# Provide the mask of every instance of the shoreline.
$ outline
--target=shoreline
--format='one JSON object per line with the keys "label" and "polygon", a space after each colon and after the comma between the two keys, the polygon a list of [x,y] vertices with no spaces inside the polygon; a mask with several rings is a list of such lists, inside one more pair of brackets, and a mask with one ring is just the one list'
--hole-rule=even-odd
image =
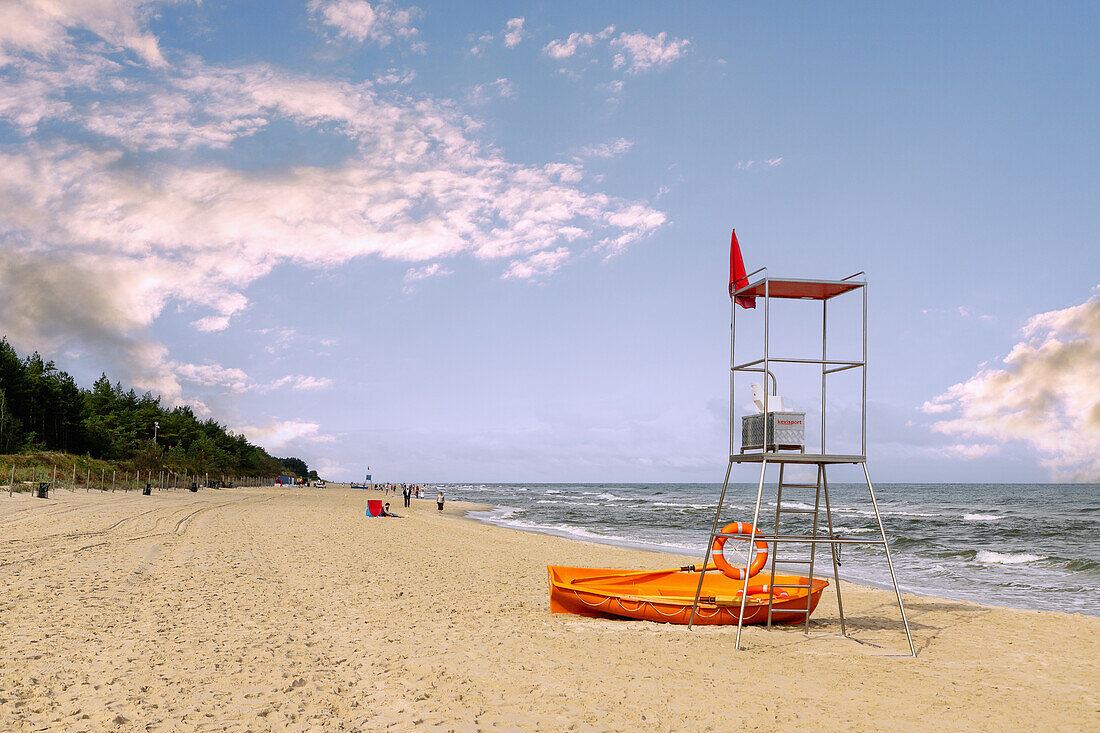
{"label": "shoreline", "polygon": [[[702,557],[657,548],[643,541],[632,544],[610,538],[603,541],[576,536],[563,530],[559,532],[543,529],[504,525],[483,518],[468,516],[474,512],[485,512],[510,508],[505,507],[467,502],[454,502],[465,503],[471,507],[461,519],[492,527],[497,529],[555,537],[565,540],[600,547],[617,547],[685,561],[679,564],[701,563]],[[1088,618],[1100,618],[1100,616],[1087,613],[985,603],[965,598],[954,598],[933,593],[902,588],[902,594],[918,598],[935,600],[951,603],[963,603],[985,608],[1060,614],[1068,616],[1082,616]],[[855,581],[841,577],[843,583],[869,589],[888,592],[893,595],[893,587],[886,584],[879,584],[863,579]],[[815,573],[816,577],[832,579],[821,573]],[[789,568],[787,572],[798,572]]]}
{"label": "shoreline", "polygon": [[963,730],[1011,729],[1039,716],[1053,729],[1083,729],[1100,725],[1098,619],[1078,614],[1017,610],[903,594],[919,657],[894,656],[907,650],[893,594],[843,581],[850,638],[839,637],[835,603],[828,588],[805,636],[800,629],[747,627],[737,653],[730,627],[687,627],[549,614],[546,564],[654,569],[668,565],[668,555],[527,532],[510,532],[464,516],[474,505],[449,501],[441,517],[430,499],[413,500],[406,519],[364,518],[366,498],[387,498],[380,492],[332,486],[325,489],[235,489],[141,494],[60,494],[57,500],[0,497],[0,526],[5,534],[0,569],[0,628],[6,651],[0,662],[0,727],[7,729],[233,730],[522,729],[680,730],[728,727],[731,694],[744,727],[941,730],[944,719]]}
{"label": "shoreline", "polygon": [[[1047,541],[1045,533],[1056,531],[1061,515],[1059,499],[1080,498],[1080,487],[1043,495],[1036,507],[1015,501],[989,503],[1009,490],[1004,487],[977,497],[934,491],[922,486],[906,486],[885,499],[881,510],[901,591],[924,597],[966,601],[999,608],[1051,610],[1100,618],[1094,569],[1100,558],[1079,530]],[[500,485],[463,486],[474,501],[496,505],[493,510],[472,512],[472,517],[489,525],[612,546],[632,548],[700,561],[704,554],[707,529],[713,519],[713,504],[706,512],[707,494],[699,485],[637,486],[628,484],[554,485]],[[893,585],[881,548],[856,548],[844,553],[842,580],[893,592]],[[874,518],[856,495],[834,518],[840,536],[861,539],[878,538]],[[827,548],[818,557],[817,575],[832,575]],[[744,502],[726,516],[745,517]],[[1084,500],[1089,507],[1096,507],[1094,498]]]}

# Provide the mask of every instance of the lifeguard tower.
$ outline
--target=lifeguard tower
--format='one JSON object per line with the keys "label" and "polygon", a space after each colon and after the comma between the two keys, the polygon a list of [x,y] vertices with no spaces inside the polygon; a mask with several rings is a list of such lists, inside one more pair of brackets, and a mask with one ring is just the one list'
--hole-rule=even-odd
{"label": "lifeguard tower", "polygon": [[[772,624],[771,607],[778,589],[774,584],[777,564],[806,566],[806,584],[789,587],[807,588],[813,577],[818,546],[829,545],[842,634],[847,637],[838,566],[841,547],[856,544],[882,546],[912,657],[916,653],[892,563],[884,527],[866,464],[867,360],[867,284],[862,272],[839,280],[775,279],[763,267],[731,286],[730,412],[730,451],[729,460],[706,550],[704,568],[711,559],[711,548],[718,537],[745,542],[749,548],[762,539],[769,547],[770,571],[768,625]],[[797,419],[782,419],[785,414],[769,402],[769,382],[773,404],[778,389],[772,369],[776,364],[796,364],[820,367],[820,451],[807,453],[803,431],[789,429],[799,427]],[[828,467],[852,463],[861,467],[878,527],[877,538],[838,537],[834,529],[827,474]],[[821,358],[774,356],[769,352],[774,300],[796,301],[810,307],[820,303],[821,321]],[[861,377],[860,448],[858,453],[829,453],[826,440],[827,416],[826,392],[831,375],[858,369]],[[719,531],[720,520],[733,468],[745,465],[760,465],[751,534],[732,534]],[[841,360],[828,357],[829,304],[836,298],[845,298],[862,297],[862,352],[859,360]],[[762,351],[748,361],[738,361],[737,340],[737,299],[754,298],[764,306],[756,309],[757,319],[762,310]],[[736,445],[737,428],[736,384],[739,373],[759,373],[764,386],[760,414],[743,417],[741,446]],[[758,530],[767,468],[778,465],[773,532]],[[810,520],[808,533],[781,532],[781,519],[790,514],[803,514]],[[816,482],[785,482],[788,466],[816,466]],[[739,649],[748,593],[742,594],[735,648]],[[701,572],[689,626],[693,623],[704,579]],[[809,634],[810,595],[807,591],[804,630]],[[754,551],[747,550],[743,577],[748,577]],[[820,527],[819,517],[824,508],[825,528]]]}

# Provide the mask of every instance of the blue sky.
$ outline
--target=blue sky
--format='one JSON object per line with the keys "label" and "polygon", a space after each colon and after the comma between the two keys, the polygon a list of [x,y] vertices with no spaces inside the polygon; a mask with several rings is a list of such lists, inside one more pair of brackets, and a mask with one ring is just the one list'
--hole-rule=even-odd
{"label": "blue sky", "polygon": [[[729,301],[726,291],[729,230],[736,226],[749,270],[766,264],[775,276],[838,277],[865,270],[870,284],[869,458],[882,481],[1100,481],[1100,250],[1097,246],[1097,9],[1090,4],[885,4],[803,5],[578,3],[190,2],[71,0],[46,4],[19,0],[0,12],[0,329],[18,349],[49,355],[87,384],[102,371],[201,410],[280,455],[298,455],[330,477],[435,481],[720,481],[725,463]],[[814,380],[792,373],[780,390],[816,424]],[[837,385],[838,439],[850,439],[851,386]],[[784,332],[816,341],[811,318],[791,313]]]}

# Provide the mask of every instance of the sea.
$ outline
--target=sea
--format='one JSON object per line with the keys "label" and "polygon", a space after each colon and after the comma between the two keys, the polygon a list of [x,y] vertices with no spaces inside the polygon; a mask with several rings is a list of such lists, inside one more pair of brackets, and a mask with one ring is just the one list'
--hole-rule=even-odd
{"label": "sea", "polygon": [[[1015,608],[1049,610],[1100,616],[1100,484],[875,484],[875,490],[899,584],[904,592]],[[527,484],[436,483],[449,499],[479,503],[493,508],[469,513],[470,517],[493,525],[613,545],[702,558],[722,485],[718,484],[645,484],[641,483]],[[866,484],[829,484],[835,534],[852,538],[876,538],[879,532]],[[843,545],[839,556],[841,580],[890,589],[889,572],[881,546]],[[721,522],[752,521],[757,485],[730,484]],[[775,488],[765,489],[758,525],[763,532],[775,529]],[[813,490],[784,490],[783,508],[813,508]],[[782,533],[808,532],[810,514],[783,514]],[[828,546],[822,545],[816,559],[815,575],[827,577],[832,571]],[[781,545],[778,559],[796,556],[805,546]],[[820,513],[820,532],[825,530],[825,514]]]}

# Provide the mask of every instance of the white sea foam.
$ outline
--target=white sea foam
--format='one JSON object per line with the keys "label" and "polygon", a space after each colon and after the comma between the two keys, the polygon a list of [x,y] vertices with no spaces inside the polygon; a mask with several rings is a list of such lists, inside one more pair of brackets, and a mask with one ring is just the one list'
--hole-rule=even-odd
{"label": "white sea foam", "polygon": [[498,517],[477,517],[484,521],[521,530],[551,534],[567,537],[574,537],[594,542],[639,548],[658,549],[667,552],[674,551],[678,554],[693,554],[699,551],[699,547],[692,547],[676,543],[625,537],[616,535],[596,533],[584,528],[565,524],[542,524],[521,520]]}
{"label": "white sea foam", "polygon": [[1041,556],[1026,553],[1010,554],[1005,554],[983,550],[979,550],[976,556],[976,560],[983,563],[1004,564],[1018,564],[1032,562],[1043,559]]}
{"label": "white sea foam", "polygon": [[[811,510],[814,509],[814,505],[796,501],[784,501],[782,506],[786,509],[807,509]],[[773,508],[776,506],[776,502],[772,501],[770,502],[766,502],[766,506]],[[824,509],[824,504],[822,504],[820,508]]]}
{"label": "white sea foam", "polygon": [[970,513],[963,516],[963,521],[998,521],[1003,518],[997,515],[976,513]]}
{"label": "white sea foam", "polygon": [[668,502],[654,501],[649,503],[650,506],[663,507],[671,507],[683,509],[689,508],[692,509],[713,509],[715,505],[711,504],[690,503],[678,502]]}

